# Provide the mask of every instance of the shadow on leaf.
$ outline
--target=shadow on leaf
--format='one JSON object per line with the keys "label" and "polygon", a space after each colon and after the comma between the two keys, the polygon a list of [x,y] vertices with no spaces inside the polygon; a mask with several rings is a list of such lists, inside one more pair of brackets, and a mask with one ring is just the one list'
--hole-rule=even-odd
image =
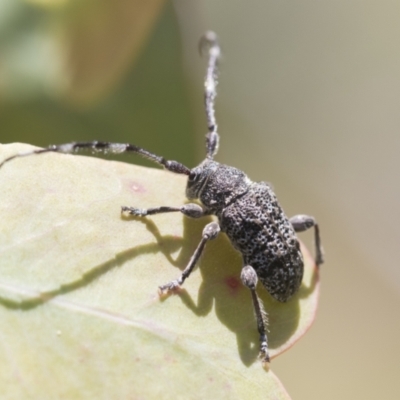
{"label": "shadow on leaf", "polygon": [[[242,266],[241,254],[234,250],[226,235],[222,234],[215,240],[208,243],[199,263],[200,270],[202,275],[202,282],[198,292],[197,302],[195,302],[189,293],[184,289],[178,290],[177,294],[185,305],[197,315],[202,316],[207,315],[212,309],[214,303],[217,317],[228,329],[236,334],[238,349],[242,362],[248,366],[256,360],[259,352],[259,340],[250,292],[241,284],[240,273]],[[300,308],[299,299],[308,297],[314,290],[319,277],[316,269],[311,284],[308,288],[303,282],[298,293],[286,303],[280,303],[272,298],[261,284],[258,285],[258,293],[263,302],[269,318],[269,328],[268,339],[272,358],[278,354],[273,349],[278,349],[294,335],[298,326],[300,317]],[[184,245],[176,262],[182,270],[185,266],[196,247],[196,240],[190,239],[191,247]],[[184,218],[184,238],[193,237],[193,221]],[[197,229],[197,243],[201,237],[201,230]],[[202,227],[211,220],[202,219]]]}
{"label": "shadow on leaf", "polygon": [[[250,293],[242,284],[240,280],[240,274],[242,263],[240,254],[234,250],[227,237],[222,233],[217,239],[208,243],[199,263],[202,279],[196,302],[184,288],[178,291],[177,294],[186,307],[199,316],[204,316],[210,313],[214,303],[216,316],[226,327],[236,335],[238,350],[242,362],[247,366],[251,365],[257,358],[259,350],[259,341]],[[188,262],[201,238],[203,227],[212,220],[209,216],[197,221],[187,218],[183,218],[184,223],[183,238],[179,238],[172,236],[162,236],[155,222],[147,218],[121,218],[144,224],[154,237],[156,242],[145,244],[117,254],[115,258],[90,269],[80,279],[60,285],[57,289],[40,293],[36,296],[27,299],[15,300],[0,296],[0,304],[10,309],[27,311],[46,303],[55,297],[83,288],[114,268],[123,266],[125,262],[131,260],[140,255],[151,253],[162,252],[170,264],[183,270]],[[258,284],[258,293],[263,302],[269,318],[269,330],[268,337],[271,356],[275,356],[274,349],[281,347],[295,332],[299,322],[300,314],[299,300],[309,296],[314,290],[318,277],[317,271],[313,276],[311,286],[307,287],[303,283],[298,293],[287,303],[280,303],[274,300],[262,286]],[[179,254],[175,259],[170,255],[180,249]],[[179,276],[171,271],[171,280]],[[166,301],[167,297],[163,296],[159,301]],[[167,282],[155,282],[156,286]]]}

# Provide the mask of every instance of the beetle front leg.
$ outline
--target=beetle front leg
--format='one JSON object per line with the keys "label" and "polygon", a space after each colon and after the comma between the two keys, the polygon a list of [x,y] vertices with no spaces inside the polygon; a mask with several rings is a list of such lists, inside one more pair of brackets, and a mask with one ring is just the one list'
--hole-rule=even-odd
{"label": "beetle front leg", "polygon": [[194,218],[199,218],[208,215],[206,211],[201,207],[197,204],[193,203],[189,203],[179,207],[174,207],[164,206],[146,209],[141,209],[132,207],[122,206],[121,211],[122,213],[127,212],[128,214],[140,217],[162,213],[175,212],[180,212],[189,217]]}
{"label": "beetle front leg", "polygon": [[191,258],[187,266],[184,270],[179,278],[159,287],[161,293],[172,291],[176,289],[182,285],[186,278],[188,278],[195,266],[203,251],[205,246],[208,241],[216,238],[220,231],[220,226],[215,222],[211,222],[205,226],[203,231],[202,238],[199,244]]}

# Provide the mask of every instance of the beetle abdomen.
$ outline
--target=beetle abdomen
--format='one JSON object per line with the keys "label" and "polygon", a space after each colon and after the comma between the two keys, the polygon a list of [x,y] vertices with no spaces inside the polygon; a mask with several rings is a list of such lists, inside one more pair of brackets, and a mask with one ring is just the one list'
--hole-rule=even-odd
{"label": "beetle abdomen", "polygon": [[251,265],[256,271],[262,283],[273,297],[280,301],[287,301],[299,288],[303,274],[303,262],[298,240],[291,224],[279,204],[274,194],[268,184],[261,182],[251,184],[247,193],[239,197],[230,205],[222,210],[219,214],[221,229],[227,234],[235,248],[242,254],[245,265]]}

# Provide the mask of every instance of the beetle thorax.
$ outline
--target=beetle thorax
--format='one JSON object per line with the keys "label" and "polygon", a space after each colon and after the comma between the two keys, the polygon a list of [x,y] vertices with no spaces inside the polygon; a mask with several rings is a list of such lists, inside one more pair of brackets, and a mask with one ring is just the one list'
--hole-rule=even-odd
{"label": "beetle thorax", "polygon": [[218,212],[234,201],[238,197],[246,193],[251,183],[252,183],[245,173],[236,168],[218,163],[212,160],[206,159],[199,165],[191,170],[188,181],[186,191],[186,196],[190,199],[199,199],[207,209],[213,212]]}

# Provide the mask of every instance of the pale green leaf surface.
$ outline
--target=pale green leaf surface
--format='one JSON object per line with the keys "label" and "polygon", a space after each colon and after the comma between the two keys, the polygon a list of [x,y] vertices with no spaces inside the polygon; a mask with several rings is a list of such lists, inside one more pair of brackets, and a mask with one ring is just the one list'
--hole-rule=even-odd
{"label": "pale green leaf surface", "polygon": [[[209,243],[199,265],[178,294],[159,299],[157,287],[179,276],[199,241],[203,227],[209,219],[191,220],[178,213],[159,215],[145,219],[125,218],[120,215],[120,206],[126,205],[144,208],[162,205],[180,205],[184,203],[185,177],[158,170],[94,158],[50,153],[14,160],[0,168],[0,358],[0,384],[4,398],[145,399],[157,398],[198,399],[211,398],[226,399],[289,399],[286,391],[271,370],[265,371],[257,358],[259,343],[250,295],[240,282],[241,259],[224,235]],[[318,276],[309,253],[304,251],[306,266],[303,284],[298,294],[286,305],[273,301],[260,284],[258,290],[269,316],[269,340],[272,358],[287,349],[308,329],[315,316],[319,291]],[[32,147],[25,145],[0,145],[0,161],[7,156],[26,151]]]}

